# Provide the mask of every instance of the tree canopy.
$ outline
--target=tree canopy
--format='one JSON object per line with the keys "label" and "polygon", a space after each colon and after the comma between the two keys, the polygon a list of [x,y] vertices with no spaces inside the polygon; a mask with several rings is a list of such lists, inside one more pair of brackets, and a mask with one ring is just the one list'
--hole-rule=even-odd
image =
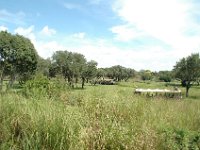
{"label": "tree canopy", "polygon": [[12,85],[18,74],[18,76],[21,81],[27,80],[35,71],[37,67],[37,58],[38,56],[36,51],[33,45],[30,40],[20,35],[13,35],[5,31],[1,31],[3,32],[0,32],[0,53],[1,81],[1,87],[2,87],[4,76],[6,75],[10,76],[10,86]]}
{"label": "tree canopy", "polygon": [[192,85],[197,81],[200,76],[200,61],[199,54],[191,54],[191,55],[185,58],[183,58],[179,61],[178,61],[174,67],[174,69],[175,77],[180,79],[183,84],[184,82],[184,84],[186,88],[186,96],[187,98],[189,94],[189,90]]}

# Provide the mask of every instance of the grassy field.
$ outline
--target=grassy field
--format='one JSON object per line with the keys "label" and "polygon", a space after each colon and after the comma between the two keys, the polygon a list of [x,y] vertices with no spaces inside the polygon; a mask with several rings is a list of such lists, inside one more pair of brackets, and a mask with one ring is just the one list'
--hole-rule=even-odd
{"label": "grassy field", "polygon": [[1,94],[0,101],[0,149],[10,149],[15,150],[19,149],[56,150],[76,150],[87,149],[89,150],[98,149],[96,150],[105,149],[111,150],[116,149],[122,149],[151,150],[156,149],[160,150],[189,149],[193,150],[200,149],[200,87],[192,87],[190,91],[190,97],[185,99],[184,95],[182,100],[160,98],[151,98],[143,96],[134,95],[133,92],[135,87],[146,88],[173,88],[164,83],[154,82],[124,82],[117,85],[101,86],[100,85],[94,86],[87,85],[84,90],[79,89],[71,90],[68,89],[62,90],[53,97],[51,93],[43,94],[39,96],[29,95],[25,95],[21,92],[17,91],[5,92]]}

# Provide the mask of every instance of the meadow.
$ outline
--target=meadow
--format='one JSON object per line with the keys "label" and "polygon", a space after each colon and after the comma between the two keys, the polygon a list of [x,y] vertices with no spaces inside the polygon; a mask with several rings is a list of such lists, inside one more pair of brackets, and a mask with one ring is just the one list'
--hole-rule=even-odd
{"label": "meadow", "polygon": [[[145,88],[171,88],[173,87],[161,82],[135,82],[121,82],[116,85],[100,85],[92,86],[87,84],[83,90],[78,88],[72,89],[67,88],[60,90],[51,89],[44,91],[42,89],[29,91],[13,90],[1,93],[0,102],[0,149],[25,150],[29,149],[34,150],[92,150],[96,149],[121,150],[152,150],[156,149],[161,150],[172,150],[176,149],[193,150],[200,149],[200,86],[195,86],[190,89],[190,95],[187,99],[184,95],[182,100],[173,99],[169,99],[162,97],[155,97],[157,98],[135,95],[133,92],[136,87]],[[181,88],[184,94],[185,89]]]}

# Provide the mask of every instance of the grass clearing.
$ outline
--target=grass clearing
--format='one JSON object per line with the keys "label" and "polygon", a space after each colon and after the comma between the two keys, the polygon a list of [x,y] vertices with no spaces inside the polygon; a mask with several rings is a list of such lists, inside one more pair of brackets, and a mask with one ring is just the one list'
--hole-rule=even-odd
{"label": "grass clearing", "polygon": [[88,86],[83,90],[74,90],[60,91],[59,96],[50,98],[45,95],[40,96],[36,99],[33,97],[25,97],[19,92],[2,93],[0,99],[0,149],[75,149],[151,149],[200,149],[200,100],[199,87],[193,87],[190,91],[190,97],[182,100],[174,100],[154,99],[143,96],[134,95],[133,91],[135,87],[148,88],[166,88],[164,83],[146,83],[133,82],[129,83],[121,83],[117,85],[106,85]]}

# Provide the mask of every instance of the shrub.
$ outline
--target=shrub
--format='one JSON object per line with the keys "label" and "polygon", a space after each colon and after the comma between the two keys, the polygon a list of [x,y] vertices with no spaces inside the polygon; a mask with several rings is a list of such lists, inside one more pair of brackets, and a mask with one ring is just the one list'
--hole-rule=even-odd
{"label": "shrub", "polygon": [[44,76],[36,76],[34,79],[30,80],[29,80],[24,84],[22,92],[26,95],[24,96],[32,97],[36,98],[47,97],[51,99],[52,98],[58,98],[63,90],[68,90],[68,86],[64,82],[59,79],[56,78],[51,80]]}
{"label": "shrub", "polygon": [[163,132],[163,134],[162,145],[162,149],[190,149],[188,150],[199,149],[200,147],[200,134],[198,132],[194,132],[181,129],[168,129]]}
{"label": "shrub", "polygon": [[159,78],[160,81],[169,82],[171,82],[171,77],[167,75],[161,75]]}

